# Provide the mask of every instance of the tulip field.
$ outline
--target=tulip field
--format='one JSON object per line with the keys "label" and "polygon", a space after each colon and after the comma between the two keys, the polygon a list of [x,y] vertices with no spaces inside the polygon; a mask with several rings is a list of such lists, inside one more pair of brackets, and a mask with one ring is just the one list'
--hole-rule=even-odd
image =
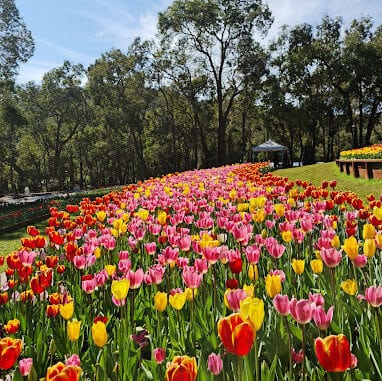
{"label": "tulip field", "polygon": [[19,250],[0,256],[4,271],[0,275],[0,380],[190,380],[261,381],[286,380],[382,380],[382,266],[382,195],[369,195],[366,202],[353,193],[336,191],[336,180],[324,182],[319,188],[300,180],[291,181],[265,172],[266,163],[254,163],[171,174],[124,187],[92,201],[86,197],[77,205],[67,205],[64,211],[52,206],[45,232],[29,225]]}

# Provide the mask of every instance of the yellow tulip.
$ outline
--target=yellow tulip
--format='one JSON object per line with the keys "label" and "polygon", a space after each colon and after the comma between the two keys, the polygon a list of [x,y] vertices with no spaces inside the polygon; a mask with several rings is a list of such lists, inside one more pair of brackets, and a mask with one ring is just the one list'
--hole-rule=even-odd
{"label": "yellow tulip", "polygon": [[264,221],[266,215],[264,209],[260,209],[255,211],[254,211],[252,215],[252,220],[255,222],[260,223]]}
{"label": "yellow tulip", "polygon": [[243,289],[246,293],[247,297],[251,297],[251,299],[254,295],[254,285],[252,284],[250,285],[243,285]]}
{"label": "yellow tulip", "polygon": [[155,296],[154,299],[154,305],[156,309],[160,312],[162,312],[166,309],[167,305],[167,293],[158,291]]}
{"label": "yellow tulip", "polygon": [[278,275],[274,275],[268,274],[265,279],[266,286],[266,290],[267,294],[270,298],[274,298],[276,295],[280,293],[282,288],[281,281],[281,277]]}
{"label": "yellow tulip", "polygon": [[186,288],[184,292],[187,301],[193,301],[195,298],[197,293],[197,289]]}
{"label": "yellow tulip", "polygon": [[254,265],[250,264],[248,268],[248,278],[252,281],[257,281],[259,276],[258,272],[258,268],[257,265]]}
{"label": "yellow tulip", "polygon": [[237,206],[237,211],[240,212],[248,211],[250,204],[248,203],[239,203]]}
{"label": "yellow tulip", "polygon": [[106,216],[106,212],[104,211],[97,211],[96,214],[96,216],[99,222],[103,222],[105,220]]}
{"label": "yellow tulip", "polygon": [[248,297],[240,301],[240,312],[244,320],[249,319],[256,331],[257,331],[261,328],[264,318],[265,314],[264,309],[264,303],[262,299]]}
{"label": "yellow tulip", "polygon": [[363,233],[362,235],[364,240],[369,239],[374,239],[376,234],[376,232],[375,227],[371,224],[365,224],[363,227]]}
{"label": "yellow tulip", "polygon": [[169,298],[169,302],[172,307],[177,310],[181,310],[183,307],[186,301],[186,295],[183,293],[175,293],[174,295],[170,295]]}
{"label": "yellow tulip", "polygon": [[310,265],[313,272],[313,273],[317,274],[322,273],[323,269],[323,261],[320,259],[314,259],[310,261]]}
{"label": "yellow tulip", "polygon": [[351,260],[353,260],[357,257],[358,253],[358,243],[355,237],[353,236],[350,237],[346,239],[345,240],[344,244],[342,247],[343,249]]}
{"label": "yellow tulip", "polygon": [[74,310],[74,302],[70,302],[65,304],[60,304],[59,308],[59,312],[62,317],[66,320],[68,320],[73,316]]}
{"label": "yellow tulip", "polygon": [[111,287],[111,291],[113,295],[117,300],[121,300],[125,299],[128,293],[130,284],[130,281],[125,278],[121,280],[113,280]]}
{"label": "yellow tulip", "polygon": [[274,204],[273,206],[276,213],[279,217],[283,217],[285,213],[285,208],[283,204]]}
{"label": "yellow tulip", "polygon": [[67,322],[67,332],[68,336],[71,341],[74,341],[78,340],[80,333],[80,331],[81,321],[73,320]]}
{"label": "yellow tulip", "polygon": [[284,242],[288,243],[292,241],[292,232],[288,230],[287,231],[283,231],[281,234],[282,236],[282,240],[283,238]]}
{"label": "yellow tulip", "polygon": [[376,251],[376,243],[375,239],[365,239],[363,247],[363,251],[366,257],[370,258],[373,257]]}
{"label": "yellow tulip", "polygon": [[379,220],[381,221],[382,219],[382,207],[380,207],[374,206],[373,211],[374,216]]}
{"label": "yellow tulip", "polygon": [[116,265],[107,264],[106,266],[105,264],[105,269],[108,275],[108,276],[112,276],[114,273],[116,269]]}
{"label": "yellow tulip", "polygon": [[97,322],[93,324],[91,329],[93,341],[95,345],[101,348],[106,345],[108,338],[108,337],[106,329],[106,324],[101,321],[97,321]]}
{"label": "yellow tulip", "polygon": [[348,279],[342,282],[341,283],[341,287],[343,291],[349,295],[354,296],[358,289],[356,281],[352,279]]}
{"label": "yellow tulip", "polygon": [[382,246],[382,233],[378,233],[375,238],[376,240],[377,245],[381,250]]}
{"label": "yellow tulip", "polygon": [[158,218],[158,222],[162,225],[165,225],[167,220],[167,213],[163,211],[161,211],[158,215],[157,220]]}
{"label": "yellow tulip", "polygon": [[292,267],[295,273],[299,275],[300,275],[304,272],[304,268],[305,262],[304,260],[293,259],[292,262]]}
{"label": "yellow tulip", "polygon": [[135,213],[141,220],[146,221],[149,215],[149,211],[145,209],[141,208],[138,210],[139,211]]}
{"label": "yellow tulip", "polygon": [[340,240],[338,235],[335,235],[332,240],[331,242],[331,246],[334,247],[339,248],[340,246]]}
{"label": "yellow tulip", "polygon": [[101,253],[101,248],[98,246],[97,246],[94,251],[94,257],[95,255],[96,259],[99,259],[101,257],[102,251]]}

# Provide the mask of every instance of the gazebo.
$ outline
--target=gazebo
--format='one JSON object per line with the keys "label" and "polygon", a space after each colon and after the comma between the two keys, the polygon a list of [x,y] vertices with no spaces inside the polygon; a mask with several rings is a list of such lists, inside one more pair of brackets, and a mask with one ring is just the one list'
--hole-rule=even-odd
{"label": "gazebo", "polygon": [[285,167],[285,162],[289,162],[289,153],[287,147],[284,146],[277,143],[272,140],[269,140],[257,146],[252,147],[251,151],[252,161],[256,161],[258,153],[264,152],[268,152],[273,153],[272,158],[275,167],[279,166],[280,161]]}

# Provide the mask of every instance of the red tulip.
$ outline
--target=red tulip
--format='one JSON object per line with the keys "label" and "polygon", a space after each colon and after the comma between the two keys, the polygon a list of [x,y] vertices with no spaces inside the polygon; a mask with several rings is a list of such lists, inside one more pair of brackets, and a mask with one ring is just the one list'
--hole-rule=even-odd
{"label": "red tulip", "polygon": [[19,339],[13,339],[9,337],[6,337],[0,340],[0,370],[7,370],[12,368],[16,361],[22,350],[22,341]]}
{"label": "red tulip", "polygon": [[247,355],[250,351],[253,345],[256,334],[250,322],[249,321],[245,321],[240,313],[235,313],[219,320],[218,325],[218,332],[219,336],[222,341],[225,348],[228,352],[239,356],[243,356]]}
{"label": "red tulip", "polygon": [[352,362],[352,358],[350,350],[350,346],[348,341],[345,335],[340,334],[338,335],[331,335],[324,338],[318,337],[315,341],[315,349],[318,361],[324,369],[328,372],[343,372],[350,368]]}

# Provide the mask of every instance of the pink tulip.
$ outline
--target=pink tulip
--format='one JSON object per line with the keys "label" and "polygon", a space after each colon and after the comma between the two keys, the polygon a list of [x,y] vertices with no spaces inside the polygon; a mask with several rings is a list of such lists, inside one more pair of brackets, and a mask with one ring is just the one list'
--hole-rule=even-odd
{"label": "pink tulip", "polygon": [[90,280],[86,280],[82,281],[82,287],[83,291],[89,294],[93,293],[97,285],[96,280],[95,278],[94,278]]}
{"label": "pink tulip", "polygon": [[221,372],[223,368],[223,362],[221,358],[220,354],[211,353],[208,357],[208,369],[211,373],[215,375],[219,375]]}
{"label": "pink tulip", "polygon": [[285,316],[289,315],[290,311],[290,303],[288,295],[285,295],[279,294],[274,297],[273,302],[274,306],[276,310],[280,315]]}
{"label": "pink tulip", "polygon": [[203,275],[198,273],[193,267],[186,266],[183,270],[182,274],[182,278],[186,286],[192,289],[195,289],[199,287],[203,277]]}
{"label": "pink tulip", "polygon": [[106,270],[104,269],[103,269],[95,275],[95,278],[97,286],[101,286],[105,284],[108,278],[108,274]]}
{"label": "pink tulip", "polygon": [[165,359],[166,358],[166,354],[165,349],[161,348],[155,348],[153,351],[153,355],[154,359],[157,364],[161,364]]}
{"label": "pink tulip", "polygon": [[172,264],[170,263],[176,262],[177,256],[178,258],[179,249],[177,248],[173,248],[169,246],[168,246],[162,250],[162,254],[167,264]]}
{"label": "pink tulip", "polygon": [[235,289],[237,290],[230,290],[230,291],[226,293],[226,298],[228,306],[231,310],[235,311],[239,311],[240,309],[240,301],[246,298],[247,296],[246,292],[244,290],[240,289]]}
{"label": "pink tulip", "polygon": [[145,243],[144,246],[147,253],[147,254],[152,255],[154,255],[156,251],[156,242],[151,242],[149,243]]}
{"label": "pink tulip", "polygon": [[197,258],[196,260],[195,258],[194,265],[195,269],[200,273],[203,274],[207,273],[208,269],[208,261],[207,263],[206,259],[201,259]]}
{"label": "pink tulip", "polygon": [[209,264],[213,264],[217,262],[219,258],[219,249],[216,247],[206,247],[203,251],[204,256],[207,261]]}
{"label": "pink tulip", "polygon": [[293,347],[291,353],[292,361],[297,364],[298,364],[302,362],[304,358],[304,354],[302,350],[299,350],[297,353]]}
{"label": "pink tulip", "polygon": [[315,307],[322,306],[324,306],[325,302],[323,295],[319,293],[315,293],[313,294],[309,293],[309,300],[312,305],[313,303]]}
{"label": "pink tulip", "polygon": [[332,320],[334,307],[332,306],[329,308],[327,313],[325,313],[325,309],[321,306],[317,306],[313,311],[313,319],[317,327],[321,330],[326,330],[329,326]]}
{"label": "pink tulip", "polygon": [[65,364],[68,366],[76,366],[80,367],[81,366],[81,362],[79,356],[77,354],[73,354],[73,355],[66,359]]}
{"label": "pink tulip", "polygon": [[300,324],[306,324],[311,321],[312,317],[313,310],[310,301],[306,299],[297,300],[294,296],[290,302],[290,312],[293,318]]}
{"label": "pink tulip", "polygon": [[130,280],[130,287],[131,289],[135,289],[139,288],[143,280],[144,274],[143,270],[140,268],[135,271],[134,273],[132,270],[129,270],[127,278]]}
{"label": "pink tulip", "polygon": [[353,261],[354,265],[359,268],[360,268],[364,267],[367,263],[367,257],[363,254],[361,255],[357,255]]}
{"label": "pink tulip", "polygon": [[379,307],[382,303],[382,286],[372,286],[368,288],[367,288],[365,292],[365,298],[369,304],[373,307]]}
{"label": "pink tulip", "polygon": [[158,264],[151,266],[148,271],[149,277],[150,275],[151,282],[155,284],[159,284],[161,283],[165,272],[165,268],[159,264]]}
{"label": "pink tulip", "polygon": [[122,251],[120,251],[118,255],[119,260],[128,260],[129,258],[129,252],[126,250]]}
{"label": "pink tulip", "polygon": [[31,265],[32,265],[34,261],[37,256],[37,252],[33,251],[22,250],[18,252],[18,255],[20,260],[24,266]]}
{"label": "pink tulip", "polygon": [[324,248],[321,248],[320,253],[320,255],[325,265],[331,268],[335,267],[341,262],[342,258],[341,250],[339,251],[335,248],[333,247],[328,249]]}
{"label": "pink tulip", "polygon": [[251,245],[247,247],[246,246],[245,252],[247,259],[250,264],[257,264],[260,258],[260,248],[259,248],[255,245]]}
{"label": "pink tulip", "polygon": [[21,376],[25,377],[29,375],[31,368],[33,364],[33,359],[31,358],[24,358],[19,361],[19,369]]}
{"label": "pink tulip", "polygon": [[184,236],[180,238],[179,239],[178,243],[180,250],[185,251],[183,252],[187,252],[190,250],[191,242],[191,236],[187,235]]}
{"label": "pink tulip", "polygon": [[272,257],[276,259],[280,258],[283,254],[285,250],[285,246],[281,244],[276,243],[276,244],[269,246],[266,247],[269,253]]}

